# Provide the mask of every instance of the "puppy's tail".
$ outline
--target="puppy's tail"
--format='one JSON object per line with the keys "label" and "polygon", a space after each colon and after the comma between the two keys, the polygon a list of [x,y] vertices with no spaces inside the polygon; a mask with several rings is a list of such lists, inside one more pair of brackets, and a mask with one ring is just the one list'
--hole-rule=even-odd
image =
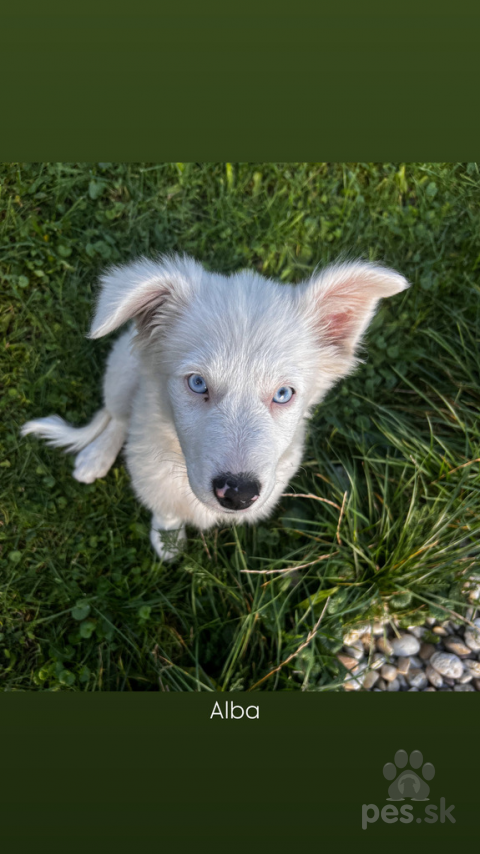
{"label": "puppy's tail", "polygon": [[111,419],[111,414],[104,408],[99,410],[89,424],[81,428],[75,428],[56,415],[52,415],[47,417],[26,422],[21,429],[22,436],[32,433],[44,439],[52,446],[65,448],[66,452],[77,452],[83,449],[105,430]]}

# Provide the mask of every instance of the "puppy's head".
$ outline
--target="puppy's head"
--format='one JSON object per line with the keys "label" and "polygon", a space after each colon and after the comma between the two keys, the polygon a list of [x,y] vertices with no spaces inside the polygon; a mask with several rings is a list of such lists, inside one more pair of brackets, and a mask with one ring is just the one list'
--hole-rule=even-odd
{"label": "puppy's head", "polygon": [[171,414],[186,462],[189,483],[197,498],[211,509],[222,514],[254,516],[269,497],[277,481],[279,463],[286,458],[292,445],[300,441],[303,420],[337,380],[350,372],[355,365],[357,348],[381,298],[393,295],[409,287],[405,279],[396,272],[371,263],[356,262],[333,265],[299,286],[280,285],[248,271],[228,277],[207,272],[201,265],[188,258],[172,257],[155,262],[142,260],[126,267],[113,269],[103,277],[101,293],[90,336],[95,339],[112,331],[131,318],[137,319],[137,342],[150,377],[158,384],[159,405]]}

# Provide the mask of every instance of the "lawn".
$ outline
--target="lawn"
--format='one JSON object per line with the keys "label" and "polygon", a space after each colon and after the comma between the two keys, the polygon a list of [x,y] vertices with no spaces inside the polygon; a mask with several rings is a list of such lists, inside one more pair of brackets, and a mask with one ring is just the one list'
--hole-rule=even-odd
{"label": "lawn", "polygon": [[[480,176],[476,164],[100,164],[5,164],[0,167],[1,359],[0,686],[5,690],[202,690],[303,690],[338,690],[346,673],[336,658],[346,628],[362,620],[396,615],[403,627],[466,612],[465,585],[478,560],[480,519],[480,356]],[[203,537],[190,528],[187,549],[178,564],[162,565],[153,554],[148,538],[149,514],[135,501],[121,457],[106,478],[86,487],[71,478],[72,458],[32,437],[19,438],[19,426],[29,418],[55,413],[80,426],[99,408],[102,368],[111,340],[86,341],[99,271],[108,264],[167,251],[185,251],[221,273],[249,267],[286,282],[298,282],[338,255],[379,260],[399,270],[411,283],[411,289],[383,304],[368,332],[362,365],[328,395],[312,419],[302,469],[273,517],[254,528],[222,528]]]}

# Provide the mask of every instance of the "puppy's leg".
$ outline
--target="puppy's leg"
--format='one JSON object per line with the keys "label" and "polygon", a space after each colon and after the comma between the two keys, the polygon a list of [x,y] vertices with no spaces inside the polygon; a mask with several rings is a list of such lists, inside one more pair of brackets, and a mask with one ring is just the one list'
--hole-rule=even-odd
{"label": "puppy's leg", "polygon": [[112,466],[126,439],[133,397],[138,383],[138,363],[136,355],[131,349],[132,334],[134,330],[128,330],[115,343],[108,358],[103,384],[103,392],[105,408],[111,419],[104,431],[83,449],[76,458],[73,476],[80,482],[91,483],[98,478],[104,477]]}
{"label": "puppy's leg", "polygon": [[185,526],[181,519],[173,516],[165,516],[161,517],[157,514],[152,515],[152,525],[150,533],[150,538],[152,545],[160,559],[166,562],[174,560],[179,554],[183,546],[183,542],[186,538]]}
{"label": "puppy's leg", "polygon": [[135,392],[138,386],[140,365],[137,353],[132,347],[132,343],[135,329],[131,328],[117,339],[108,357],[103,383],[103,391],[104,405],[112,418],[121,421],[129,422]]}
{"label": "puppy's leg", "polygon": [[90,443],[76,456],[73,477],[78,481],[84,483],[91,483],[107,474],[114,462],[125,441],[127,423],[112,418],[106,428],[94,441]]}

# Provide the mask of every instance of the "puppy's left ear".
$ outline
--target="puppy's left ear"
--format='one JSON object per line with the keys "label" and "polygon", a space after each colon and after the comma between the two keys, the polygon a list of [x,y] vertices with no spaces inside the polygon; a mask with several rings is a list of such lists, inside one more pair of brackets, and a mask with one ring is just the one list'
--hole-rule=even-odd
{"label": "puppy's left ear", "polygon": [[348,370],[347,363],[355,364],[354,355],[363,334],[374,315],[380,299],[394,295],[408,288],[409,284],[404,277],[395,271],[370,262],[353,262],[332,265],[300,287],[299,297],[320,346],[334,348],[334,352],[345,362],[345,369]]}

